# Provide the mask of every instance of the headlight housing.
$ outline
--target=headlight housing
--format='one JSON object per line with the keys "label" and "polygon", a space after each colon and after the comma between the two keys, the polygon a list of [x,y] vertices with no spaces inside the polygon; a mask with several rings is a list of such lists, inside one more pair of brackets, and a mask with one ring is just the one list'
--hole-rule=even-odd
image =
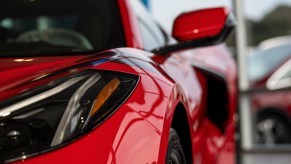
{"label": "headlight housing", "polygon": [[53,81],[48,84],[17,96],[0,104],[0,161],[23,159],[29,156],[35,155],[67,143],[93,128],[113,113],[126,99],[134,89],[138,80],[138,76],[127,74],[108,71],[86,71]]}

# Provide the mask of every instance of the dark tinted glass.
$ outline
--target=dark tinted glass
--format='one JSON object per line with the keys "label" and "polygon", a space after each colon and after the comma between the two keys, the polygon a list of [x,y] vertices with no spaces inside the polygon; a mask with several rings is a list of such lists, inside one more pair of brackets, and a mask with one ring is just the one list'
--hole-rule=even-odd
{"label": "dark tinted glass", "polygon": [[20,54],[28,56],[32,55],[51,54],[58,54],[74,52],[82,52],[90,50],[102,50],[112,48],[121,47],[125,45],[120,18],[117,5],[115,1],[111,0],[95,1],[97,0],[85,0],[81,1],[73,0],[36,0],[32,1],[26,0],[22,1],[14,0],[7,0],[2,2],[0,8],[0,56],[16,56]]}

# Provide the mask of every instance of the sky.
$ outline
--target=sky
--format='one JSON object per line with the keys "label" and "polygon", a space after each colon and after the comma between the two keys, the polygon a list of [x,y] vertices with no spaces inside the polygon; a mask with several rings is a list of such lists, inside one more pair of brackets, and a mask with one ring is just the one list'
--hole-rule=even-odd
{"label": "sky", "polygon": [[[172,23],[175,17],[179,15],[180,13],[197,9],[219,6],[227,6],[231,8],[232,8],[232,0],[150,0],[150,2],[151,10],[154,16],[168,32],[171,32]],[[253,19],[258,20],[263,17],[266,13],[272,10],[280,4],[284,4],[291,5],[291,0],[245,0],[244,2],[244,6],[246,14],[247,17]]]}
{"label": "sky", "polygon": [[254,18],[252,19],[257,19],[257,20],[263,17],[264,15],[278,6],[282,4],[285,4],[291,6],[291,0],[246,0],[245,3],[245,10],[247,14],[247,17]]}

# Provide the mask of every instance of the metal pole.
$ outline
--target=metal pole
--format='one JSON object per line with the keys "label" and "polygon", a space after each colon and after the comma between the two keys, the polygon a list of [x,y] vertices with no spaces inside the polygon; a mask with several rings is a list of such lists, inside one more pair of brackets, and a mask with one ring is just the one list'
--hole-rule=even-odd
{"label": "metal pole", "polygon": [[239,107],[240,117],[241,133],[242,149],[247,150],[251,149],[253,147],[253,143],[252,118],[249,99],[248,95],[244,94],[244,92],[249,90],[248,71],[246,56],[247,54],[247,44],[246,25],[244,15],[244,4],[243,0],[233,0],[237,18],[236,36],[237,54],[238,64],[239,86],[239,93],[240,91],[239,100]]}

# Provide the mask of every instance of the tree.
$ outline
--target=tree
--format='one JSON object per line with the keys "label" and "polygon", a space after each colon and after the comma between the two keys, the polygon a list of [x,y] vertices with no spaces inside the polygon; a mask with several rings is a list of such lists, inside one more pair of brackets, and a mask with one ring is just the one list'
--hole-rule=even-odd
{"label": "tree", "polygon": [[267,39],[270,38],[278,36],[287,35],[291,33],[291,7],[286,5],[280,5],[272,11],[266,14],[260,21],[255,21],[250,19],[248,21],[247,19],[248,33],[249,44],[254,46]]}

